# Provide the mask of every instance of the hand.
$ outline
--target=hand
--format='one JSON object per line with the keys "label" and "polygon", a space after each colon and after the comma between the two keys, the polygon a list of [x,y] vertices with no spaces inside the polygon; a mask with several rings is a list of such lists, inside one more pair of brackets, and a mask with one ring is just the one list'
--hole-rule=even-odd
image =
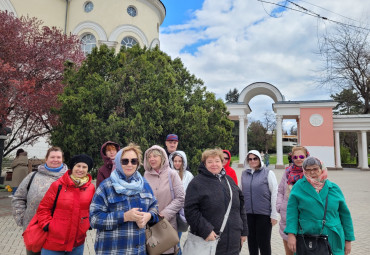
{"label": "hand", "polygon": [[247,240],[247,236],[241,236],[241,248],[246,240]]}
{"label": "hand", "polygon": [[296,251],[296,238],[294,234],[290,233],[288,235],[288,247],[294,254]]}
{"label": "hand", "polygon": [[124,213],[124,222],[131,221],[135,221],[135,222],[141,219],[142,219],[143,215],[142,211],[141,213],[141,208],[133,208],[128,211]]}
{"label": "hand", "polygon": [[345,241],[345,255],[346,255],[350,254],[351,250],[351,241]]}
{"label": "hand", "polygon": [[271,218],[271,222],[272,226],[276,225],[278,221],[274,219]]}
{"label": "hand", "polygon": [[216,240],[217,236],[215,232],[213,230],[205,240],[206,241],[212,241]]}
{"label": "hand", "polygon": [[142,218],[140,220],[136,221],[137,224],[139,228],[145,228],[145,227],[147,223],[151,218],[152,217],[151,213],[145,212],[141,213],[143,214]]}

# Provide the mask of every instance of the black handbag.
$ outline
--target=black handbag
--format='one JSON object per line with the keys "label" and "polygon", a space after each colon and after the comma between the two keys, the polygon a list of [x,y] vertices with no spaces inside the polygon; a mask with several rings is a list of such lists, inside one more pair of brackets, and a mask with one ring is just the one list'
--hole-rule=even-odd
{"label": "black handbag", "polygon": [[[322,235],[322,232],[326,223],[326,215],[328,199],[328,195],[327,194],[325,206],[324,217],[322,223],[322,227],[319,235],[305,234],[297,234],[296,237],[296,254],[299,255],[332,255],[332,251],[330,245],[328,241],[328,236],[326,235]],[[302,229],[299,223],[299,227],[302,231]]]}

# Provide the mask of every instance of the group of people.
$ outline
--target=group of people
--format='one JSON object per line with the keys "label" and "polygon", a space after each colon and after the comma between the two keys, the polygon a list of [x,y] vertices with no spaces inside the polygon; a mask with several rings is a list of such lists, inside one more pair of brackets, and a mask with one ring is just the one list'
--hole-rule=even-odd
{"label": "group of people", "polygon": [[[322,234],[327,234],[334,254],[349,254],[354,237],[351,217],[343,195],[337,185],[327,180],[327,171],[321,161],[309,155],[305,147],[294,147],[292,153],[293,164],[287,168],[279,185],[273,172],[264,164],[261,154],[256,150],[249,151],[245,160],[246,169],[243,171],[239,183],[235,172],[231,167],[231,155],[229,151],[216,148],[203,151],[197,175],[194,177],[188,166],[185,152],[177,150],[179,140],[177,135],[169,134],[166,138],[166,149],[155,144],[144,152],[144,156],[138,145],[131,143],[121,149],[118,143],[109,141],[102,145],[101,154],[104,164],[99,170],[95,189],[89,172],[93,167],[93,160],[88,155],[82,154],[72,157],[69,170],[63,162],[63,151],[57,147],[52,147],[47,152],[44,165],[40,165],[36,173],[30,173],[20,184],[12,200],[13,214],[17,224],[25,229],[33,217],[37,217],[39,226],[48,233],[46,241],[41,251],[37,253],[27,250],[27,254],[83,254],[85,237],[89,228],[96,229],[95,248],[96,254],[147,254],[145,230],[146,226],[155,224],[163,217],[177,230],[176,214],[183,210],[191,233],[208,241],[218,240],[216,254],[239,254],[245,241],[248,240],[249,255],[271,254],[271,230],[280,218],[280,233],[283,239],[286,254],[293,254],[296,250],[295,233],[316,233],[322,220],[325,197],[329,199],[326,225]],[[182,254],[179,244],[162,253],[165,254]],[[52,215],[52,207],[57,197],[56,207]],[[144,176],[137,170],[144,166]],[[225,217],[227,219],[225,227],[221,226]]]}

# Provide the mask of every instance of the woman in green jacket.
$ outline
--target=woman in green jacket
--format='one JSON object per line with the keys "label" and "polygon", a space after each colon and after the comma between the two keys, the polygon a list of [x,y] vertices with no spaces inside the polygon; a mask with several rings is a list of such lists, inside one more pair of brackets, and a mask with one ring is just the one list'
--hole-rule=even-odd
{"label": "woman in green jacket", "polygon": [[[324,215],[326,197],[328,196],[328,201],[326,217],[326,223],[324,228],[322,234],[327,235],[333,254],[336,255],[349,254],[351,251],[351,241],[355,241],[352,221],[350,213],[345,201],[343,194],[338,186],[327,179],[327,169],[323,166],[321,161],[314,157],[307,157],[303,164],[304,177],[294,185],[288,201],[287,212],[287,224],[284,232],[288,234],[288,247],[294,252],[296,252],[296,239],[295,234],[319,234],[322,227],[322,222]],[[298,222],[300,226],[299,230]]]}

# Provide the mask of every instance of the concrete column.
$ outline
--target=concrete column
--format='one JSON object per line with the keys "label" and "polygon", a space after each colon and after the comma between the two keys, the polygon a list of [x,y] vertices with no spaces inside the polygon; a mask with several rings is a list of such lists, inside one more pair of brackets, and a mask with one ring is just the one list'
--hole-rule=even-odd
{"label": "concrete column", "polygon": [[275,168],[279,169],[283,169],[284,168],[283,159],[283,155],[282,136],[282,122],[283,118],[281,115],[277,115],[276,118],[276,144],[277,160]]}
{"label": "concrete column", "polygon": [[357,154],[358,158],[358,163],[357,167],[361,169],[362,167],[362,161],[363,163],[362,156],[362,143],[361,132],[357,132],[357,146],[358,156]]}
{"label": "concrete column", "polygon": [[339,131],[334,131],[335,137],[335,168],[338,169],[342,169],[341,163],[340,146],[340,140]]}
{"label": "concrete column", "polygon": [[297,116],[296,120],[297,124],[297,145],[301,145],[301,140],[300,125],[300,116]]}
{"label": "concrete column", "polygon": [[249,152],[248,151],[248,119],[246,116],[244,124],[245,128],[244,131],[245,129],[245,146],[244,144],[245,149],[245,153]]}
{"label": "concrete column", "polygon": [[361,135],[362,151],[362,165],[361,170],[370,170],[368,164],[367,146],[367,135],[366,131],[361,131]]}
{"label": "concrete column", "polygon": [[245,120],[246,116],[244,115],[240,116],[239,117],[239,165],[244,163],[245,157]]}

